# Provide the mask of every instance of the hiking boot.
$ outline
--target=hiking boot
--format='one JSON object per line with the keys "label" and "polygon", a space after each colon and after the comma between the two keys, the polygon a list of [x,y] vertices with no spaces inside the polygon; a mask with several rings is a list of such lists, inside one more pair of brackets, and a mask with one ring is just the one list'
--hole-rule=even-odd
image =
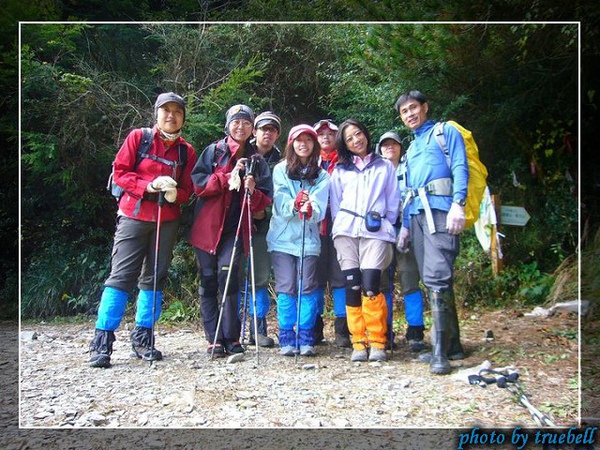
{"label": "hiking boot", "polygon": [[408,342],[409,348],[411,352],[416,353],[423,351],[426,347],[424,341],[422,340],[409,340]]}
{"label": "hiking boot", "polygon": [[[273,339],[267,336],[267,327],[266,318],[257,318],[258,328],[258,335],[257,339],[259,347],[269,348],[273,347],[275,343]],[[256,342],[254,330],[254,321],[252,317],[250,323],[250,332],[249,345],[256,345]]]}
{"label": "hiking boot", "polygon": [[324,324],[323,319],[321,315],[317,315],[315,324],[313,329],[314,343],[316,345],[325,345],[323,331],[324,333]]}
{"label": "hiking boot", "polygon": [[[226,356],[226,354],[222,344],[218,343],[214,345],[211,344],[207,346],[207,353],[209,356],[212,354],[214,358],[221,358]],[[213,352],[213,348],[214,346],[214,350]]]}
{"label": "hiking boot", "polygon": [[314,347],[309,345],[301,345],[300,348],[300,355],[303,356],[314,356],[316,355]]}
{"label": "hiking boot", "polygon": [[153,340],[152,329],[140,326],[136,326],[130,333],[132,346],[132,355],[147,361],[154,361],[163,360],[162,352],[153,347]]}
{"label": "hiking boot", "polygon": [[244,353],[244,349],[240,343],[236,341],[225,341],[225,352],[230,355],[235,354]]}
{"label": "hiking boot", "polygon": [[108,331],[96,329],[94,338],[93,339],[89,346],[90,358],[88,362],[90,367],[106,368],[110,367],[110,356],[113,350],[113,343],[116,339],[113,331]]}
{"label": "hiking boot", "polygon": [[280,355],[285,356],[294,356],[295,354],[295,349],[294,347],[290,345],[285,345],[287,346],[282,346],[280,350]]}
{"label": "hiking boot", "polygon": [[354,362],[363,362],[368,360],[368,353],[365,347],[361,349],[354,349],[351,356],[351,361]]}
{"label": "hiking boot", "polygon": [[383,361],[387,360],[387,356],[385,350],[380,348],[375,347],[371,347],[370,350],[368,360],[371,361]]}
{"label": "hiking boot", "polygon": [[351,348],[352,346],[346,317],[336,317],[334,322],[335,338],[335,345],[341,348]]}

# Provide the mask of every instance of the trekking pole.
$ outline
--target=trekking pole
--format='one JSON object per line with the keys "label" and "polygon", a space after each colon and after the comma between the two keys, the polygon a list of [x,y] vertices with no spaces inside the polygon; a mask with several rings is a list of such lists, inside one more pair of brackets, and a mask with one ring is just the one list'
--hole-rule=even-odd
{"label": "trekking pole", "polygon": [[252,237],[252,225],[251,202],[249,189],[246,189],[247,203],[247,208],[249,232],[249,258],[250,266],[252,298],[253,312],[254,332],[255,336],[254,337],[256,352],[256,360],[258,366],[259,364],[259,354],[258,331],[257,305],[256,302],[256,291],[254,267],[253,242]]}
{"label": "trekking pole", "polygon": [[521,404],[527,409],[534,420],[539,426],[542,426],[555,428],[556,426],[550,419],[548,416],[541,412],[531,404],[527,396],[521,386],[517,381],[514,386],[508,385],[506,386],[507,390],[515,395]]}
{"label": "trekking pole", "polygon": [[393,359],[394,351],[394,347],[395,335],[393,327],[394,320],[393,319],[393,312],[395,292],[394,286],[394,282],[395,270],[391,264],[389,268],[389,273],[390,293],[392,301],[391,302],[391,312],[389,316],[390,320],[388,325],[390,329],[390,359]]}
{"label": "trekking pole", "polygon": [[[299,336],[301,304],[301,299],[303,288],[303,274],[304,256],[305,244],[306,222],[306,214],[299,212],[302,219],[302,225],[301,246],[300,259],[298,281],[297,309],[296,325],[295,342],[295,359],[297,362],[298,354],[300,353],[299,344]],[[302,177],[300,181],[301,185],[301,191],[303,188]]]}
{"label": "trekking pole", "polygon": [[155,322],[156,308],[157,286],[158,269],[159,253],[160,235],[162,216],[162,209],[165,199],[165,193],[162,191],[158,191],[158,210],[156,228],[154,264],[153,271],[152,317],[151,326],[150,349],[150,359],[149,364],[152,366],[155,349],[154,327]]}
{"label": "trekking pole", "polygon": [[211,361],[214,357],[214,352],[217,341],[222,320],[224,305],[227,297],[227,293],[231,279],[233,262],[234,262],[237,245],[239,238],[242,222],[243,217],[243,213],[246,203],[246,198],[245,194],[243,197],[240,218],[238,222],[231,255],[228,271],[226,279],[225,286],[222,293],[222,300],[220,304],[219,314],[214,338],[211,350]]}
{"label": "trekking pole", "polygon": [[242,345],[246,344],[245,337],[245,333],[247,314],[248,299],[248,295],[249,281],[248,272],[250,265],[249,256],[246,265],[246,274],[244,288],[244,294],[242,302],[242,312],[241,316],[242,316],[241,320],[242,326],[241,330],[242,340]]}

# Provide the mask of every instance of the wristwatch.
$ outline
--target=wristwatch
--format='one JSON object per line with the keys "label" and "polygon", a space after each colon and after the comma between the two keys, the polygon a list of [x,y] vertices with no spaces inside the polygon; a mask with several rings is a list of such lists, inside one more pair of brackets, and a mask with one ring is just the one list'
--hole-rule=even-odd
{"label": "wristwatch", "polygon": [[464,207],[466,204],[466,200],[464,199],[460,200],[454,200],[453,203],[455,203],[459,205],[460,206]]}

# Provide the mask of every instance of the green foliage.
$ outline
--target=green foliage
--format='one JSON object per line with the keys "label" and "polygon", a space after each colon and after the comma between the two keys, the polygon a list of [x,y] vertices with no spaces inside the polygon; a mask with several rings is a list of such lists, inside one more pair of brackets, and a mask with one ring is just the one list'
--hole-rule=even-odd
{"label": "green foliage", "polygon": [[548,296],[555,276],[541,272],[536,261],[530,263],[519,261],[512,265],[505,265],[498,275],[494,275],[489,257],[482,249],[473,230],[468,230],[461,235],[461,249],[455,265],[455,294],[466,305],[479,305],[487,307],[505,307],[518,308],[529,305],[536,305],[543,304]]}
{"label": "green foliage", "polygon": [[102,284],[108,275],[108,265],[109,253],[107,244],[88,247],[87,242],[96,238],[92,236],[84,236],[72,242],[66,242],[55,235],[54,239],[48,239],[47,246],[43,246],[23,273],[21,311],[21,315],[26,318],[46,318],[92,312],[99,301]]}
{"label": "green foliage", "polygon": [[[75,248],[99,251],[85,261],[105,262],[95,273],[105,273],[108,266],[107,244],[114,229],[114,202],[104,188],[111,161],[130,129],[152,123],[152,104],[157,93],[171,89],[185,96],[188,102],[184,135],[199,152],[209,143],[223,136],[224,113],[233,103],[246,103],[258,112],[269,108],[279,113],[287,126],[328,116],[339,122],[351,116],[367,123],[375,141],[382,132],[394,128],[409,137],[392,108],[399,92],[417,87],[429,96],[433,118],[454,119],[473,130],[490,173],[489,184],[504,204],[525,206],[533,218],[526,227],[504,227],[505,269],[500,277],[492,277],[487,258],[466,237],[457,271],[457,282],[467,302],[501,305],[505,302],[539,303],[547,289],[548,275],[576,248],[577,204],[565,170],[576,162],[566,139],[576,128],[577,68],[576,27],[568,25],[486,24],[250,24],[164,23],[116,24],[24,24],[22,36],[22,242],[24,285],[29,286],[24,312],[35,315],[78,310],[89,304],[91,285],[73,267],[82,263]],[[308,6],[285,0],[262,5],[256,2],[232,3],[241,16],[265,13],[271,20],[286,9],[324,19],[330,12],[384,14],[389,19],[410,13],[389,2],[309,2]],[[166,292],[166,315],[176,318],[197,312],[197,271],[190,247],[177,246]],[[455,6],[413,2],[414,8],[441,16],[459,11]],[[169,17],[173,12],[142,3],[136,13],[148,17]],[[118,3],[126,12],[133,5],[126,0]],[[47,313],[40,309],[51,298]],[[191,5],[180,1],[183,13]],[[532,162],[538,170],[534,178],[531,173]],[[205,14],[221,14],[207,7]],[[99,287],[102,276],[93,280]]]}

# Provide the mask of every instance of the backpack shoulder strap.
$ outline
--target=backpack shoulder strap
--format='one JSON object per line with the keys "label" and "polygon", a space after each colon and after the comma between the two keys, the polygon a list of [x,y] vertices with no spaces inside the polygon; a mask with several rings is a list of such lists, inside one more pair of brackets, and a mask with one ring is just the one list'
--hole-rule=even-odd
{"label": "backpack shoulder strap", "polygon": [[140,130],[142,130],[142,138],[140,143],[138,147],[135,166],[136,168],[139,164],[142,158],[146,157],[147,153],[151,146],[153,141],[152,129],[148,127],[144,127]]}
{"label": "backpack shoulder strap", "polygon": [[441,148],[445,155],[448,166],[451,167],[450,157],[445,136],[444,131],[444,122],[437,122],[434,126],[434,136],[438,144]]}

